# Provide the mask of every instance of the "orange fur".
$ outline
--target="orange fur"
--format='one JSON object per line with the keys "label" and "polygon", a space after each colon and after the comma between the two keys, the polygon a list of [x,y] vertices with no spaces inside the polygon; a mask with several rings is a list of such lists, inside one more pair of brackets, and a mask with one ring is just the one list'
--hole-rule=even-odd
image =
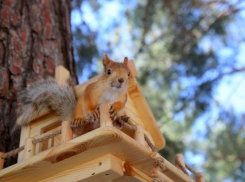
{"label": "orange fur", "polygon": [[[98,81],[92,83],[86,87],[84,93],[78,100],[73,116],[73,124],[79,124],[88,121],[97,117],[98,117],[98,108],[99,104],[106,102],[111,104],[118,115],[123,115],[121,114],[125,112],[119,112],[123,110],[127,99],[127,90],[129,79],[129,70],[127,64],[129,59],[125,58],[123,63],[118,63],[110,60],[106,54],[104,54],[103,61],[104,71],[101,77]],[[123,80],[122,83],[118,80]],[[111,74],[108,73],[110,69]]]}

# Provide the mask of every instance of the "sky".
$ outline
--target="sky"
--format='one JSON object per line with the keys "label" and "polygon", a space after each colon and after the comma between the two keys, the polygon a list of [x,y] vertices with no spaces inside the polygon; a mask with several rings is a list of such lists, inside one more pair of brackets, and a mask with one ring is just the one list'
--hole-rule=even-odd
{"label": "sky", "polygon": [[[124,11],[123,7],[124,8],[132,8],[137,4],[130,4],[130,3],[125,6],[121,6],[117,1],[107,1],[106,3],[102,3],[102,6],[97,14],[94,14],[92,9],[87,1],[84,2],[80,10],[73,10],[71,16],[71,22],[73,26],[78,26],[84,21],[88,24],[91,30],[99,30],[98,37],[96,41],[99,46],[100,52],[107,50],[106,44],[101,44],[101,42],[106,42],[113,37],[117,36],[116,31],[112,31],[105,34],[106,30],[116,22],[120,22],[120,28],[125,32],[121,38],[120,36],[120,44],[116,47],[111,56],[116,60],[121,57],[122,54],[127,56],[132,60],[134,56],[132,51],[133,43],[130,39],[130,31],[128,30],[127,23],[128,23],[126,19],[120,16],[122,11]],[[215,101],[216,100],[222,104],[224,108],[228,110],[233,108],[235,113],[245,113],[245,109],[244,105],[245,101],[245,83],[244,74],[235,74],[233,75],[224,77],[216,88],[214,92]],[[245,65],[245,44],[241,42],[236,49],[238,51],[234,53],[232,48],[222,47],[218,47],[216,53],[220,61],[227,62],[236,60],[238,66]],[[211,114],[209,113],[198,119],[198,120],[193,127],[193,133],[191,138],[198,138],[201,140],[205,140],[205,138],[199,136],[205,136],[205,127],[203,127],[206,122],[213,121],[217,118],[218,114],[214,104]],[[186,162],[187,161],[193,164],[196,163],[202,164],[205,159],[203,155],[195,155],[190,150],[185,153]],[[208,50],[211,46],[215,46],[211,37],[206,37],[201,41],[201,46],[204,50]],[[88,79],[86,75],[86,68],[84,73],[79,76],[79,82],[82,82]],[[241,17],[245,18],[244,10],[241,14]],[[97,64],[95,63],[92,69],[97,69]],[[82,12],[82,17],[80,12]],[[233,27],[228,27],[231,29]]]}

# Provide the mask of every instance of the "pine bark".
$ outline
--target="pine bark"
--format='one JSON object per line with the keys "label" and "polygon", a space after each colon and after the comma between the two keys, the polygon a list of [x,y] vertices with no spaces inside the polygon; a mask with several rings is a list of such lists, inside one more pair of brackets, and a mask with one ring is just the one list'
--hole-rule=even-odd
{"label": "pine bark", "polygon": [[[64,65],[70,72],[75,84],[77,82],[77,78],[75,70],[75,65],[72,48],[72,39],[70,22],[71,0],[0,0],[0,151],[7,152],[18,147],[19,143],[19,136],[20,132],[18,131],[11,135],[11,130],[15,124],[16,118],[15,112],[17,104],[16,99],[18,91],[40,78],[47,76],[54,76],[56,65]],[[10,165],[16,162],[16,157],[14,157],[5,161],[5,167]]]}

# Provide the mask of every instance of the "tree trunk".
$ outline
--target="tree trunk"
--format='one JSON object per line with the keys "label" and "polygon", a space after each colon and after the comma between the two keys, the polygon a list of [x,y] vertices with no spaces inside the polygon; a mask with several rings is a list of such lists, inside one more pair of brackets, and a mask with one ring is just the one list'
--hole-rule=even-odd
{"label": "tree trunk", "polygon": [[[38,79],[48,75],[54,76],[55,67],[58,65],[64,65],[70,72],[74,82],[77,82],[75,67],[72,50],[72,39],[70,23],[70,18],[71,4],[70,0],[0,0],[0,151],[7,152],[18,147],[19,141],[19,131],[11,135],[10,132],[15,123],[16,119],[15,112],[17,103],[16,102],[16,98],[17,92]],[[16,157],[13,157],[5,162],[5,166],[8,166],[16,162]]]}

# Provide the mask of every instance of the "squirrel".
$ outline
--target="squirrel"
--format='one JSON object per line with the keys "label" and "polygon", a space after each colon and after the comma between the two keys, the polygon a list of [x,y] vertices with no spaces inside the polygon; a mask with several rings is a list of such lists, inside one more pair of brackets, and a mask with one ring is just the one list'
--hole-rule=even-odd
{"label": "squirrel", "polygon": [[102,75],[99,80],[88,85],[85,89],[84,93],[78,100],[74,113],[72,124],[77,125],[85,122],[92,119],[97,121],[99,117],[98,105],[107,102],[112,106],[110,112],[113,115],[111,116],[115,121],[115,117],[124,115],[124,109],[127,99],[127,94],[128,82],[130,74],[128,67],[128,59],[126,56],[123,63],[117,63],[109,59],[106,53],[103,58],[103,63],[104,71]]}
{"label": "squirrel", "polygon": [[113,121],[121,117],[125,122],[129,119],[126,117],[124,108],[127,100],[127,89],[129,84],[130,74],[128,66],[128,59],[126,56],[123,63],[114,62],[104,53],[103,60],[103,64],[104,70],[100,78],[86,87],[84,93],[77,100],[74,87],[70,79],[61,88],[55,78],[44,79],[35,83],[21,92],[20,93],[17,99],[19,107],[17,109],[17,125],[22,126],[27,125],[39,114],[42,109],[47,108],[55,112],[59,115],[61,120],[71,120],[71,126],[85,125],[92,121],[97,122],[99,119],[99,105],[106,102],[111,105],[110,113]]}

